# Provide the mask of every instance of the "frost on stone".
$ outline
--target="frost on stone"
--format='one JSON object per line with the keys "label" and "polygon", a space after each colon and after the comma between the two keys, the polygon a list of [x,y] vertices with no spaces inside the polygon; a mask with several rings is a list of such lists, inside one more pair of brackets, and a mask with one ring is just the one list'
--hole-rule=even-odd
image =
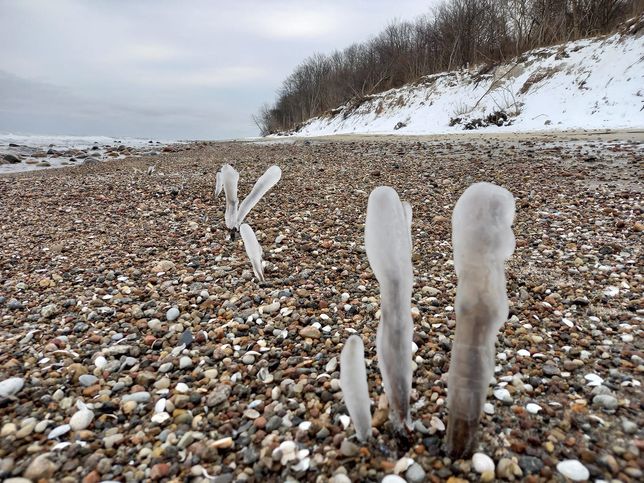
{"label": "frost on stone", "polygon": [[223,186],[223,179],[221,171],[218,171],[216,175],[215,197],[216,198],[219,196],[222,190]]}
{"label": "frost on stone", "polygon": [[264,281],[264,277],[262,259],[263,252],[261,247],[259,244],[255,234],[251,227],[247,224],[242,224],[240,227],[240,234],[244,244],[246,252],[251,262],[254,274],[259,281]]}
{"label": "frost on stone", "polygon": [[248,196],[240,204],[236,222],[238,227],[241,224],[246,216],[250,211],[271,188],[280,180],[282,172],[280,168],[274,165],[267,169],[265,173],[257,180]]}
{"label": "frost on stone", "polygon": [[405,425],[411,428],[410,409],[410,397],[412,381],[412,342],[413,330],[411,314],[411,296],[413,281],[413,270],[411,260],[411,241],[409,233],[409,225],[404,208],[395,190],[389,187],[379,187],[373,190],[369,198],[365,228],[365,246],[370,265],[380,285],[381,303],[381,317],[377,332],[376,343],[379,365],[390,410],[390,418],[397,431],[402,431]]}
{"label": "frost on stone", "polygon": [[449,416],[447,436],[447,447],[452,457],[465,457],[471,454],[475,446],[480,414],[485,402],[488,387],[494,372],[495,342],[500,328],[507,318],[509,309],[506,290],[504,262],[514,252],[515,240],[511,227],[514,218],[515,204],[512,194],[505,189],[490,183],[478,183],[469,187],[456,203],[452,218],[452,236],[455,269],[458,279],[455,308],[456,318],[456,334],[452,348],[448,379],[448,404]]}
{"label": "frost on stone", "polygon": [[238,199],[237,192],[237,187],[239,178],[239,174],[233,167],[226,163],[221,170],[222,183],[226,198],[225,223],[228,229],[232,230],[237,228]]}
{"label": "frost on stone", "polygon": [[352,421],[355,427],[358,440],[365,442],[371,435],[371,411],[370,406],[371,402],[369,395],[364,356],[364,346],[361,338],[357,335],[352,335],[347,340],[341,353],[340,362],[340,381],[343,398]]}

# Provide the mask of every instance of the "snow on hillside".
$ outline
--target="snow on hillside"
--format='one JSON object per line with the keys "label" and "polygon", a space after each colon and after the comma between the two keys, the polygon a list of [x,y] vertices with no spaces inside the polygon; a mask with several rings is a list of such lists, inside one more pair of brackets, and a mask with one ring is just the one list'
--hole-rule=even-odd
{"label": "snow on hillside", "polygon": [[545,130],[644,128],[644,27],[632,27],[630,32],[603,38],[587,39],[531,51],[507,63],[491,68],[481,67],[426,76],[416,83],[366,98],[360,102],[354,101],[321,116],[308,121],[291,136],[312,136],[359,133],[386,134],[441,134],[473,129],[496,132],[527,132]]}

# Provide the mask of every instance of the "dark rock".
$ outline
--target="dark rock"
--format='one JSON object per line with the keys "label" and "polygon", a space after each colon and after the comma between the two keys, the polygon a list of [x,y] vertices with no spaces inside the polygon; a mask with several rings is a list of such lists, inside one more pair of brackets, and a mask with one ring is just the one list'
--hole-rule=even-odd
{"label": "dark rock", "polygon": [[524,475],[529,474],[535,474],[540,472],[544,465],[544,463],[539,458],[531,456],[519,456],[518,461],[519,467],[523,470]]}
{"label": "dark rock", "polygon": [[11,164],[17,164],[22,162],[22,159],[19,157],[15,155],[11,154],[7,154],[3,156],[3,160],[6,161]]}

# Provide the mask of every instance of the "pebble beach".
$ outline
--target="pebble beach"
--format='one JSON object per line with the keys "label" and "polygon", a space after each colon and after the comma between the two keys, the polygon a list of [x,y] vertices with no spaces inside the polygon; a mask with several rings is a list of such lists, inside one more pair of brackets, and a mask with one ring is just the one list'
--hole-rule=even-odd
{"label": "pebble beach", "polygon": [[[101,481],[228,482],[333,482],[602,481],[641,482],[644,445],[642,381],[644,370],[642,268],[644,137],[641,132],[612,136],[556,136],[320,139],[272,142],[199,142],[168,146],[155,152],[61,168],[0,174],[0,478],[10,483],[43,481],[96,483]],[[451,216],[455,201],[470,184],[487,180],[509,189],[516,198],[516,249],[506,268],[510,314],[498,337],[495,373],[482,416],[478,449],[473,459],[451,460],[445,452],[447,374],[455,325],[454,304],[456,281],[451,250]],[[369,192],[380,185],[392,186],[412,206],[414,358],[411,441],[404,446],[393,437],[377,364],[375,338],[379,315],[379,289],[364,250],[364,223]],[[215,175],[223,163],[231,163],[240,172],[240,201],[269,166],[280,165],[283,177],[247,216],[265,253],[265,282],[256,282],[241,239],[231,240],[224,224],[225,200],[214,196]],[[355,437],[339,386],[339,353],[351,333],[364,340],[374,431],[371,439],[362,445]]]}

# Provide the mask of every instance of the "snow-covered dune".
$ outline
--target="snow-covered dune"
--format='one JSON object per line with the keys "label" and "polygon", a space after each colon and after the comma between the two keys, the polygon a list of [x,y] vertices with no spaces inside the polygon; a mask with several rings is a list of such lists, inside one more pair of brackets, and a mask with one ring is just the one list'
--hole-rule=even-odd
{"label": "snow-covered dune", "polygon": [[492,67],[480,66],[422,77],[417,83],[351,102],[307,122],[290,136],[314,136],[340,134],[443,134],[472,129],[495,132],[528,132],[546,130],[602,129],[644,129],[644,27],[635,22],[628,31],[608,37],[581,40],[531,51],[506,63]]}

